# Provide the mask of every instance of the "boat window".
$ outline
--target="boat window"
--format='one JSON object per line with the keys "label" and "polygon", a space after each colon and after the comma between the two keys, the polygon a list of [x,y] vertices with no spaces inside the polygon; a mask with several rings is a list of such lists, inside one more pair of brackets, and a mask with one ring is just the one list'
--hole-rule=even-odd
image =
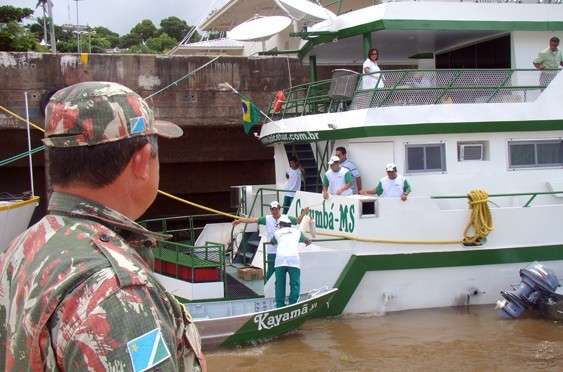
{"label": "boat window", "polygon": [[457,143],[457,149],[458,161],[481,160],[489,160],[489,141],[462,141]]}
{"label": "boat window", "polygon": [[445,145],[443,144],[419,144],[415,145],[409,144],[406,145],[406,170],[411,173],[422,172],[427,172],[446,171],[445,153]]}
{"label": "boat window", "polygon": [[508,145],[509,155],[509,167],[514,168],[545,167],[546,166],[563,166],[563,140],[541,140],[539,141],[509,141]]}
{"label": "boat window", "polygon": [[378,215],[378,209],[377,207],[376,200],[363,200],[365,201],[361,201],[361,217],[377,217]]}

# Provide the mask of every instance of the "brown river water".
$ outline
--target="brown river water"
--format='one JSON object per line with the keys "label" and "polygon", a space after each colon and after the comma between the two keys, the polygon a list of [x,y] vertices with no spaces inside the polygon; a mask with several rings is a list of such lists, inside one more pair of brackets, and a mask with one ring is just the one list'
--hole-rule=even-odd
{"label": "brown river water", "polygon": [[295,332],[259,346],[220,350],[206,353],[209,371],[414,371],[563,371],[563,323],[530,317],[516,320],[497,319],[493,306],[473,306],[471,307],[418,310],[390,313],[384,316],[361,316],[310,320]]}

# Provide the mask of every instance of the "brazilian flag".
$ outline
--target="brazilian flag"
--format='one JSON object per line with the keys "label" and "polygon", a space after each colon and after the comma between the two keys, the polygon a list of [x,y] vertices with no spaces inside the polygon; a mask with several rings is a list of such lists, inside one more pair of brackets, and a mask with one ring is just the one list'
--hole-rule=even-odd
{"label": "brazilian flag", "polygon": [[256,105],[248,98],[241,97],[242,111],[242,118],[244,130],[246,134],[250,134],[249,133],[252,127],[259,122],[260,118],[260,112]]}

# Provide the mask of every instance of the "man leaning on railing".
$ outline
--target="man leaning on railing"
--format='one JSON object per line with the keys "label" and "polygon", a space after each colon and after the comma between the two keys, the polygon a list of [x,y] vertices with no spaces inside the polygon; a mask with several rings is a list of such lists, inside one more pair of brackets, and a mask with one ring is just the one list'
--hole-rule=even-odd
{"label": "man leaning on railing", "polygon": [[[537,69],[542,70],[557,70],[561,66],[563,66],[563,56],[561,51],[558,47],[560,42],[559,38],[554,36],[549,41],[549,47],[539,52],[535,60],[534,58],[533,64]],[[555,76],[557,73],[557,71],[542,71],[540,78],[540,85],[547,86]]]}

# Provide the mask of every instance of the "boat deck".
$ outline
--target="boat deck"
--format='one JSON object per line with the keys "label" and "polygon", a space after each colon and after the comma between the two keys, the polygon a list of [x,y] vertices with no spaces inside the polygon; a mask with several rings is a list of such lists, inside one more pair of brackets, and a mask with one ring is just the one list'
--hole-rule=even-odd
{"label": "boat deck", "polygon": [[247,281],[238,277],[237,272],[240,267],[244,267],[244,265],[232,264],[228,264],[226,267],[226,297],[230,299],[248,298],[257,297],[264,297],[264,284],[263,279]]}

